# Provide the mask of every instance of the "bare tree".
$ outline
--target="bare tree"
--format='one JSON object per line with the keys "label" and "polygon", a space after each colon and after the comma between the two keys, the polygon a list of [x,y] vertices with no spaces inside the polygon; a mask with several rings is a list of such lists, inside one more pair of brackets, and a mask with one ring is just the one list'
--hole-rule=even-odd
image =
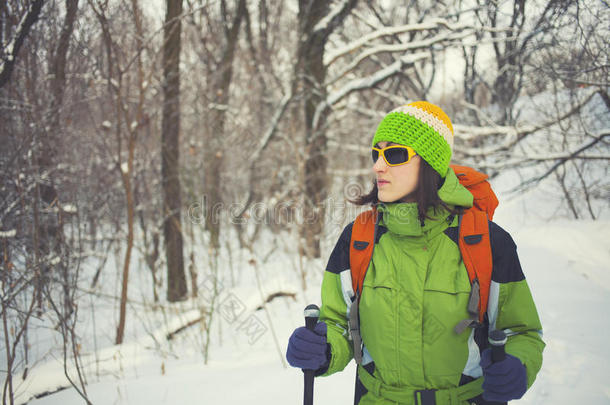
{"label": "bare tree", "polygon": [[[218,215],[219,208],[223,203],[221,183],[221,176],[225,159],[225,149],[224,136],[220,135],[225,133],[228,108],[230,100],[230,89],[233,77],[233,68],[236,51],[238,44],[240,28],[248,13],[245,0],[239,0],[234,3],[233,15],[228,11],[226,0],[220,0],[220,23],[218,37],[219,48],[210,52],[208,48],[211,44],[205,44],[206,38],[203,37],[203,27],[199,26],[201,44],[207,51],[199,54],[207,58],[199,60],[206,64],[211,77],[207,91],[209,95],[205,98],[208,102],[206,109],[207,120],[209,124],[205,136],[204,159],[204,175],[205,215],[206,228],[210,233],[210,245],[216,251],[219,247],[220,232],[222,224]],[[190,19],[194,25],[198,25],[195,19]]]}
{"label": "bare tree", "polygon": [[[50,73],[52,78],[51,82],[49,119],[50,125],[46,135],[40,139],[41,147],[38,152],[38,166],[41,173],[51,173],[55,171],[57,164],[54,160],[58,146],[61,145],[63,129],[60,125],[60,121],[63,114],[63,102],[66,85],[66,67],[69,48],[78,9],[78,0],[65,0],[66,12],[58,42],[54,52]],[[61,224],[50,218],[47,220],[42,220],[41,229],[46,233],[46,237],[40,240],[43,254],[54,252],[60,256],[62,250],[60,246],[64,237]],[[39,186],[39,193],[43,204],[48,207],[57,204],[61,204],[60,197],[53,179],[56,176],[49,176],[49,182],[42,182]],[[69,269],[63,264],[61,268],[64,284],[64,292],[67,298],[70,293],[67,283]],[[67,304],[72,301],[66,299]]]}
{"label": "bare tree", "polygon": [[[551,46],[555,38],[548,33],[560,24],[563,16],[572,4],[565,0],[550,0],[542,4],[524,0],[513,0],[494,2],[478,1],[474,12],[478,25],[475,34],[476,40],[468,47],[462,47],[466,64],[464,83],[466,102],[475,103],[474,97],[478,90],[485,89],[491,96],[490,102],[498,106],[499,114],[496,120],[499,125],[513,125],[518,117],[515,116],[515,102],[522,92],[526,77],[524,70],[532,57],[547,46]],[[477,59],[479,50],[483,47],[479,44],[488,44],[492,46],[495,58],[495,69],[486,68],[481,72]],[[507,14],[506,9],[513,11]]]}
{"label": "bare tree", "polygon": [[331,11],[329,2],[321,0],[308,1],[300,0],[299,5],[298,23],[299,31],[294,86],[298,86],[303,94],[303,112],[305,156],[303,172],[303,180],[304,203],[303,212],[304,222],[301,235],[304,240],[303,253],[310,257],[320,257],[319,239],[323,229],[324,217],[324,208],[323,204],[327,197],[327,139],[325,133],[325,114],[316,114],[318,105],[325,99],[327,94],[325,86],[327,68],[324,63],[325,49],[329,37],[337,27],[341,25],[346,17],[356,5],[357,0],[341,1]]}
{"label": "bare tree", "polygon": [[164,201],[163,207],[164,217],[164,241],[166,254],[168,275],[167,280],[167,298],[171,303],[185,298],[187,292],[183,253],[183,242],[181,220],[181,193],[179,171],[180,101],[180,74],[179,67],[181,44],[181,28],[182,0],[166,0],[167,9],[164,30],[163,73],[163,90],[164,96],[162,130],[162,170]]}
{"label": "bare tree", "polygon": [[[481,5],[484,16],[477,10],[481,25],[477,32],[478,44],[485,44],[488,35],[493,44],[497,69],[480,71],[481,65],[475,62],[476,46],[464,51],[469,79],[464,81],[466,103],[461,103],[473,119],[465,121],[476,125],[456,125],[458,144],[456,150],[458,158],[477,162],[480,168],[494,175],[508,168],[522,170],[524,180],[513,191],[518,192],[539,184],[546,179],[555,179],[564,197],[563,201],[567,212],[575,218],[598,217],[594,205],[607,195],[607,182],[599,165],[608,160],[608,131],[606,123],[610,112],[607,90],[609,74],[603,55],[608,53],[608,44],[600,38],[608,35],[606,10],[599,3],[548,1],[537,5],[541,8],[535,13],[534,3],[512,2]],[[491,96],[490,105],[475,98],[476,88],[484,87]],[[508,4],[513,5],[513,13],[508,20],[498,10]]]}

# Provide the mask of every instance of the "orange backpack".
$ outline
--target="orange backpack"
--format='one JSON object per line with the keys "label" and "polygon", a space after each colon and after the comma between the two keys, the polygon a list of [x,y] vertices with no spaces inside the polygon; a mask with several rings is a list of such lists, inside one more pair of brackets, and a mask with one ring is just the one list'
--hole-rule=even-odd
{"label": "orange backpack", "polygon": [[[472,207],[463,212],[459,219],[459,246],[464,264],[467,270],[472,287],[468,308],[470,319],[463,320],[455,328],[456,332],[460,333],[468,327],[475,327],[483,322],[487,307],[492,269],[492,256],[488,220],[492,220],[495,209],[499,203],[496,196],[487,180],[488,176],[469,167],[463,166],[451,165],[461,184],[473,194],[474,202]],[[360,337],[357,311],[363,283],[373,252],[375,242],[377,218],[377,212],[374,208],[358,215],[353,225],[350,246],[350,265],[353,288],[356,295],[350,317],[350,330],[356,346],[360,345],[361,341]],[[355,352],[356,360],[361,356],[360,352]]]}

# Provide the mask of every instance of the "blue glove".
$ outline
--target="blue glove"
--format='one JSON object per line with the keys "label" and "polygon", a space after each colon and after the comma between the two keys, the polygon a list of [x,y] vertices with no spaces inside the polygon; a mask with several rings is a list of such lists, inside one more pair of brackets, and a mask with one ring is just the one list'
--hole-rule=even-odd
{"label": "blue glove", "polygon": [[507,353],[505,359],[496,363],[492,363],[491,354],[491,349],[485,349],[482,354],[480,364],[483,370],[484,381],[482,387],[484,391],[483,398],[488,401],[505,402],[516,399],[520,399],[525,393],[527,389],[527,377],[526,368],[518,358]]}
{"label": "blue glove", "polygon": [[327,367],[329,362],[329,356],[330,352],[327,348],[327,325],[323,322],[319,322],[315,327],[313,332],[305,327],[300,327],[295,330],[290,337],[286,354],[286,359],[291,366],[309,370],[317,370],[323,367]]}

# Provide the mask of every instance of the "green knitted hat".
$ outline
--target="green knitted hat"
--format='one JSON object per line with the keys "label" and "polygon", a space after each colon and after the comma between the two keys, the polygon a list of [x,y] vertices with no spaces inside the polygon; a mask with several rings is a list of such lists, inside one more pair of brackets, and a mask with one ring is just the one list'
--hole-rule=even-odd
{"label": "green knitted hat", "polygon": [[399,107],[387,114],[379,125],[372,141],[372,146],[382,141],[386,141],[412,147],[415,151],[419,155],[426,161],[444,178],[448,169],[452,154],[453,138],[453,128],[449,118],[440,107],[425,101],[419,101]]}

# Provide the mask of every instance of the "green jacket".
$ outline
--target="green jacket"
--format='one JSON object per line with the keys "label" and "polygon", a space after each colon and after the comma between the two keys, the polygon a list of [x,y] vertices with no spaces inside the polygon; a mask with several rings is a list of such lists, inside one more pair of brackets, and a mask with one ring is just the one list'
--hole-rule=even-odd
{"label": "green jacket", "polygon": [[[371,262],[364,281],[359,310],[361,334],[364,346],[363,362],[376,379],[386,385],[414,389],[441,389],[455,387],[482,376],[480,353],[487,345],[487,330],[503,329],[509,336],[505,351],[519,358],[526,367],[530,387],[542,365],[542,352],[545,345],[541,338],[541,324],[527,283],[521,269],[514,242],[508,233],[491,221],[489,225],[494,264],[485,327],[457,334],[453,329],[460,321],[469,317],[467,307],[471,285],[457,245],[458,218],[451,219],[446,210],[429,211],[431,218],[420,224],[416,203],[379,203],[378,208],[382,216]],[[347,316],[354,295],[349,264],[349,248],[352,223],[345,228],[330,257],[322,284],[322,303],[320,319],[327,324],[331,356],[329,367],[322,375],[327,376],[344,369],[353,357],[353,350],[348,331]],[[440,198],[450,206],[472,207],[472,195],[458,181],[453,171],[449,169],[447,177],[439,192]],[[395,404],[368,391],[357,383],[356,396],[362,395],[359,404]]]}

